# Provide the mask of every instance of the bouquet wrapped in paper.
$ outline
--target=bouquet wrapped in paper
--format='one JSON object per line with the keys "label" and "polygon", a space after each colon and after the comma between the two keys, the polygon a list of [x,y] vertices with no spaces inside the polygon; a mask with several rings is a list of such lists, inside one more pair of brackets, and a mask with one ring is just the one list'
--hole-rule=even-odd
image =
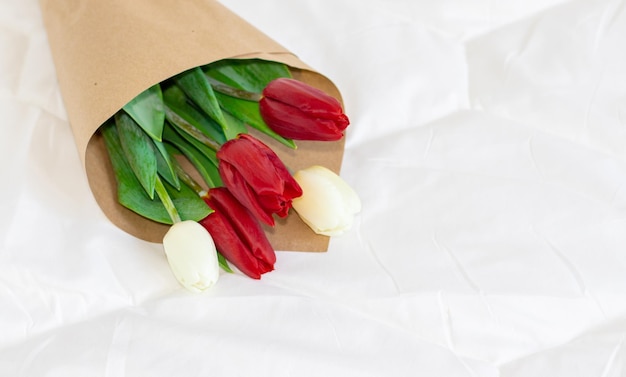
{"label": "bouquet wrapped in paper", "polygon": [[[234,184],[252,168],[241,161],[257,159],[256,155],[276,153],[266,159],[288,168],[283,185],[292,181],[291,173],[316,165],[326,167],[331,175],[339,173],[344,145],[343,130],[348,124],[347,118],[334,110],[342,108],[340,94],[332,82],[216,1],[198,0],[175,3],[158,0],[139,0],[130,2],[118,0],[85,2],[69,0],[41,0],[42,11],[65,105],[81,159],[94,197],[108,218],[121,229],[141,239],[161,243],[171,227],[167,221],[156,221],[120,201],[120,164],[111,148],[128,151],[125,144],[126,125],[140,124],[145,117],[146,104],[155,99],[165,125],[190,124],[176,111],[192,103],[189,111],[204,111],[220,124],[222,117],[232,117],[242,134],[225,126],[220,131],[224,140],[217,140],[214,150],[219,158],[219,186]],[[262,229],[274,250],[326,251],[331,231],[317,231],[312,222],[331,223],[342,216],[320,214],[319,205],[302,200],[303,216],[286,216],[291,203],[276,221],[270,212],[264,221],[260,210]],[[260,113],[250,117],[240,116],[222,104],[237,98],[237,91],[255,96],[251,99]],[[323,128],[322,137],[306,131],[293,131],[284,119],[296,119],[307,128],[311,117]],[[218,208],[231,200],[216,187],[214,199],[204,198],[209,208]],[[217,106],[218,115],[202,104],[207,100],[198,94],[199,89],[208,90],[208,99],[225,98]],[[159,144],[167,134],[172,145],[176,145],[176,131],[158,129],[152,137]],[[323,197],[332,205],[342,206],[342,189]],[[173,160],[169,164],[174,186],[179,185],[175,167],[180,163]],[[190,187],[202,176],[196,167],[187,178]],[[320,106],[322,112],[296,103],[301,98]],[[168,193],[158,185],[147,189],[150,195]],[[259,142],[262,146],[259,152],[237,149],[248,143],[254,150]],[[234,191],[237,201],[246,205],[246,193],[239,195]],[[300,187],[294,182],[296,189],[289,199],[302,195]],[[189,161],[180,161],[181,171],[190,166]],[[133,169],[140,181],[144,168]],[[201,222],[204,213],[195,219],[209,229],[212,225]],[[236,205],[228,204],[228,210],[237,214]],[[250,85],[239,83],[239,78],[252,80]],[[306,187],[321,186],[308,179]],[[182,220],[174,208],[174,221]],[[150,134],[149,120],[143,130]],[[331,183],[323,177],[321,187]],[[248,209],[255,213],[253,202]]]}

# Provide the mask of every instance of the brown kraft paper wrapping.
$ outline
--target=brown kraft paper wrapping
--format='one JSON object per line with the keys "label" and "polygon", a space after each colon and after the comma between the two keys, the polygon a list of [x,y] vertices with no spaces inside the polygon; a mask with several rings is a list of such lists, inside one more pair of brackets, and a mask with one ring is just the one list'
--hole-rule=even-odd
{"label": "brown kraft paper wrapping", "polygon": [[[219,3],[211,0],[192,0],[177,2],[162,0],[39,0],[62,94],[74,136],[94,197],[107,217],[118,227],[142,240],[160,243],[169,226],[147,220],[117,203],[115,178],[103,143],[96,130],[109,118],[137,95],[149,87],[188,69],[228,58],[257,58],[282,62],[291,67],[294,77],[321,89],[341,100],[339,92],[330,80],[312,70],[291,53]],[[263,141],[272,147],[285,163],[293,171],[316,164],[323,165],[338,173],[341,165],[344,142],[297,142],[298,149],[291,150],[268,138],[254,133]],[[276,227],[265,229],[275,250],[312,251],[327,251],[329,238],[315,234],[292,212],[287,219],[278,219]]]}

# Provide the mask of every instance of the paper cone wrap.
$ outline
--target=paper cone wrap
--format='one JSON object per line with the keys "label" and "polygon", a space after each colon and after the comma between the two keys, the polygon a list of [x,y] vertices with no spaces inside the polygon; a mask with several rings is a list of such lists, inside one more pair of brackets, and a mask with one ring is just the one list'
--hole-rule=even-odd
{"label": "paper cone wrap", "polygon": [[[294,77],[323,90],[341,101],[339,92],[330,80],[313,70],[284,48],[216,1],[206,0],[190,0],[178,2],[162,0],[41,0],[40,4],[64,102],[78,149],[94,197],[108,218],[121,229],[141,239],[152,242],[161,242],[168,226],[148,220],[120,205],[117,200],[115,177],[102,139],[96,132],[101,125],[137,95],[150,87],[186,70],[228,58],[257,58],[285,63],[291,68]],[[298,150],[292,150],[262,135],[254,134],[273,148],[287,166],[294,171],[315,164],[323,165],[339,173],[343,151],[343,140],[336,142],[297,142]],[[328,246],[328,237],[315,235],[294,212],[285,219],[278,219],[275,228],[265,230],[275,250],[312,251],[326,251]]]}

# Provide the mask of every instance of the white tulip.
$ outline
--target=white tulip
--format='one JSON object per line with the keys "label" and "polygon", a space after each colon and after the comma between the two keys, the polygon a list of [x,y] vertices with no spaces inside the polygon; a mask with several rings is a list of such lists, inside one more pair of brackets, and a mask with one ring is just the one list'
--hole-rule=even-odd
{"label": "white tulip", "polygon": [[201,292],[207,289],[216,283],[219,277],[219,265],[217,257],[216,247],[210,234],[202,225],[195,221],[185,220],[187,221],[178,222],[171,226],[163,239],[163,245],[171,270],[178,281],[187,289],[194,292]]}
{"label": "white tulip", "polygon": [[302,196],[293,200],[293,207],[301,218],[315,233],[330,236],[342,234],[352,226],[354,215],[361,211],[361,202],[355,191],[339,176],[325,167],[315,165],[299,171],[294,174],[294,178],[304,191]]}

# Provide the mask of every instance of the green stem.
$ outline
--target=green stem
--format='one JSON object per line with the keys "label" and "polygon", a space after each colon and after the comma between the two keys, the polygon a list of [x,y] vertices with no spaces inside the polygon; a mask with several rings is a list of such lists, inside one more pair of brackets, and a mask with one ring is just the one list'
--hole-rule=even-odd
{"label": "green stem", "polygon": [[258,93],[250,92],[242,89],[238,89],[230,86],[219,81],[207,75],[208,80],[212,87],[214,91],[236,98],[250,101],[257,102],[262,98],[262,94]]}
{"label": "green stem", "polygon": [[188,122],[167,106],[164,106],[166,119],[175,126],[193,137],[203,144],[215,151],[220,150],[220,144],[213,140],[208,137],[197,128]]}
{"label": "green stem", "polygon": [[197,193],[200,197],[204,197],[207,193],[207,191],[194,180],[179,164],[176,164],[175,169],[178,176],[180,180]]}
{"label": "green stem", "polygon": [[219,252],[217,253],[218,257],[218,260],[219,264],[225,271],[229,273],[233,273],[234,271],[230,267],[225,257]]}
{"label": "green stem", "polygon": [[158,176],[155,183],[155,190],[160,199],[173,223],[181,222],[182,220],[173,202],[161,180]]}
{"label": "green stem", "polygon": [[[209,193],[197,183],[179,164],[175,164],[175,169],[178,176],[180,180],[197,193],[200,197],[204,198]],[[219,264],[222,269],[229,273],[233,273],[233,271],[225,257],[218,251],[217,255]]]}

